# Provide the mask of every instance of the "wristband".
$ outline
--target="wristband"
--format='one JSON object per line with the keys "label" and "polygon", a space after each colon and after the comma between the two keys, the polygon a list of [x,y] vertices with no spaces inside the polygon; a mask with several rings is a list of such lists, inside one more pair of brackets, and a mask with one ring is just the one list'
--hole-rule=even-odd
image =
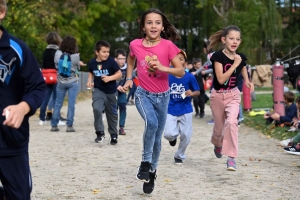
{"label": "wristband", "polygon": [[132,80],[132,78],[126,78],[126,82],[128,80]]}

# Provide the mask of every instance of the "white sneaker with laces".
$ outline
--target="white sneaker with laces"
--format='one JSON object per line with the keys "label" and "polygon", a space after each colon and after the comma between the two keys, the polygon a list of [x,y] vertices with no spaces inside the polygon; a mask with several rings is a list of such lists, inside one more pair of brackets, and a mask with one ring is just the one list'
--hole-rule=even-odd
{"label": "white sneaker with laces", "polygon": [[46,122],[41,120],[39,120],[39,125],[41,126],[46,125]]}
{"label": "white sneaker with laces", "polygon": [[280,145],[284,147],[288,147],[288,146],[291,141],[291,139],[288,139],[280,141]]}
{"label": "white sneaker with laces", "polygon": [[60,120],[59,121],[57,125],[59,126],[63,126],[67,124],[66,123]]}

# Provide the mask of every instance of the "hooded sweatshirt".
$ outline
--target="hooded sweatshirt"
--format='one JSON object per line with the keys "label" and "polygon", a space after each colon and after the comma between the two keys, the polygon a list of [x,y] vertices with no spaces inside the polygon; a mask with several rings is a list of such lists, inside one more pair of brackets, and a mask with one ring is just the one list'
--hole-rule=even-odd
{"label": "hooded sweatshirt", "polygon": [[0,27],[3,33],[0,39],[0,114],[7,106],[16,105],[23,101],[29,105],[30,109],[29,113],[25,115],[20,127],[17,129],[2,124],[5,120],[5,116],[0,115],[0,156],[7,156],[20,155],[28,152],[29,134],[29,117],[35,113],[37,109],[41,104],[45,97],[46,91],[46,85],[35,57],[25,43],[10,34],[1,26]]}

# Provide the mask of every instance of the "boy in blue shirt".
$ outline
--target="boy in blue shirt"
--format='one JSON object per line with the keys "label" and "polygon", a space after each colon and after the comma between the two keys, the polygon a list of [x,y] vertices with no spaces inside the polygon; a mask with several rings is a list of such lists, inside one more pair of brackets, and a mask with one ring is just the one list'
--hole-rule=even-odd
{"label": "boy in blue shirt", "polygon": [[[185,72],[184,76],[180,78],[169,74],[170,98],[168,107],[168,111],[164,134],[164,138],[168,140],[171,146],[175,146],[176,144],[178,135],[180,134],[180,143],[176,152],[174,156],[175,164],[182,164],[184,159],[186,158],[185,153],[187,147],[190,141],[192,134],[192,114],[193,110],[191,101],[193,97],[200,96],[200,89],[197,81],[194,76],[190,73]],[[187,57],[185,52],[182,49],[178,56],[184,68]]]}
{"label": "boy in blue shirt", "polygon": [[[32,183],[29,162],[28,146],[29,140],[29,117],[33,115],[44,100],[46,93],[46,85],[36,60],[34,56],[26,44],[22,41],[11,35],[0,24],[0,111],[2,114],[0,117],[0,179],[2,184],[6,199],[30,199],[30,195],[32,188]],[[7,10],[6,1],[0,0],[0,22],[4,18]],[[3,193],[0,197],[3,200]]]}
{"label": "boy in blue shirt", "polygon": [[87,87],[90,88],[94,87],[92,94],[94,118],[94,125],[96,132],[96,136],[95,143],[102,142],[105,137],[103,120],[102,119],[102,112],[105,111],[107,120],[108,128],[111,138],[110,144],[113,145],[117,144],[118,133],[117,128],[118,121],[117,104],[116,93],[117,91],[116,80],[120,79],[122,76],[121,70],[116,62],[113,58],[109,57],[110,45],[107,41],[100,40],[95,43],[95,51],[96,57],[89,62],[89,72],[88,76]]}

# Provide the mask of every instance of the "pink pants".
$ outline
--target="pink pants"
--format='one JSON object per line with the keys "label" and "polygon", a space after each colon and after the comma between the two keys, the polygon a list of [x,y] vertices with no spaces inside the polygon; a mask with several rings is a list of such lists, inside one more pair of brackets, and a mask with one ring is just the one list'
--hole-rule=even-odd
{"label": "pink pants", "polygon": [[214,121],[214,125],[213,132],[211,139],[211,143],[218,147],[222,145],[222,154],[229,156],[234,158],[238,156],[238,121],[237,117],[238,117],[240,101],[241,101],[240,96],[240,92],[238,88],[234,88],[228,91],[217,91],[213,89],[211,93],[210,100],[210,108],[211,108]]}

